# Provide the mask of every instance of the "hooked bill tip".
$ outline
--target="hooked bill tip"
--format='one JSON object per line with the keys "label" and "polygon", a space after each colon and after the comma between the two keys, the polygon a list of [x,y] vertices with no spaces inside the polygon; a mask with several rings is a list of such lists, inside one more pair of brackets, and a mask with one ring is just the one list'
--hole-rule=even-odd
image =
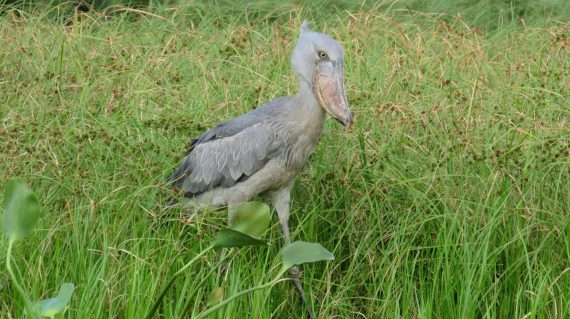
{"label": "hooked bill tip", "polygon": [[349,113],[343,124],[344,124],[346,128],[350,128],[352,125],[354,121],[352,113]]}
{"label": "hooked bill tip", "polygon": [[348,128],[352,127],[353,122],[353,117],[352,113],[349,113],[345,118],[332,116],[337,120],[337,121],[348,129]]}

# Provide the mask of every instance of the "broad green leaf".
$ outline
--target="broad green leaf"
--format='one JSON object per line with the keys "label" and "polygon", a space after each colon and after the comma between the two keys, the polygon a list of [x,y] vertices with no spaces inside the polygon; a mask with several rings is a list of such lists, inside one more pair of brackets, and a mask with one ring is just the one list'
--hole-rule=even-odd
{"label": "broad green leaf", "polygon": [[38,301],[35,305],[39,311],[41,317],[48,317],[52,318],[56,315],[63,312],[67,308],[71,298],[73,292],[75,288],[74,284],[69,283],[65,283],[60,286],[60,290],[57,296],[49,299]]}
{"label": "broad green leaf", "polygon": [[249,235],[233,229],[225,228],[218,232],[215,239],[213,243],[213,248],[222,248],[239,247],[255,245],[259,246],[263,245],[267,245],[265,242]]}
{"label": "broad green leaf", "polygon": [[221,287],[217,287],[212,291],[208,297],[207,302],[207,306],[210,307],[219,303],[222,301],[224,293],[224,289]]}
{"label": "broad green leaf", "polygon": [[310,243],[299,241],[297,241],[284,248],[283,257],[283,263],[287,268],[291,267],[295,265],[300,265],[306,263],[321,261],[326,260],[333,260],[334,258],[333,254],[328,251],[321,245],[317,243]]}
{"label": "broad green leaf", "polygon": [[271,217],[270,213],[270,209],[268,205],[261,202],[253,201],[251,202],[247,202],[242,204],[237,207],[237,211],[232,224],[231,228],[238,231],[249,235],[258,238],[265,233],[269,226]]}
{"label": "broad green leaf", "polygon": [[7,185],[4,194],[4,226],[10,241],[16,240],[21,238],[33,230],[40,216],[40,206],[38,201],[32,191],[22,179],[11,179]]}

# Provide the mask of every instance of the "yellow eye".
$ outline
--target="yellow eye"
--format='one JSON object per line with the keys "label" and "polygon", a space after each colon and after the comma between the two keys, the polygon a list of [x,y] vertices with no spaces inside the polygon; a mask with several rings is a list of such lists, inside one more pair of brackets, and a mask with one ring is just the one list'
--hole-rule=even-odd
{"label": "yellow eye", "polygon": [[322,58],[323,60],[328,58],[328,57],[327,53],[323,51],[319,51],[318,54],[321,60]]}

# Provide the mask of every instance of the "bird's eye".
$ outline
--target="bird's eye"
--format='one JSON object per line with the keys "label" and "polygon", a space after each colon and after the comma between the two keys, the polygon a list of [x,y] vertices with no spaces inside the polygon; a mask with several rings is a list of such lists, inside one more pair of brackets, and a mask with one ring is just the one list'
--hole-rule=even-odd
{"label": "bird's eye", "polygon": [[327,53],[323,51],[319,51],[318,54],[320,59],[324,59],[323,60],[328,58],[328,54]]}

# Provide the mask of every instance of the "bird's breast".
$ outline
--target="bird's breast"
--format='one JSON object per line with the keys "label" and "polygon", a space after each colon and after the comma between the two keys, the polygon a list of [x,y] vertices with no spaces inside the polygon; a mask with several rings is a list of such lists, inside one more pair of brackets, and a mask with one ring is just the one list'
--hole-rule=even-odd
{"label": "bird's breast", "polygon": [[305,130],[294,136],[290,140],[284,157],[285,163],[288,168],[298,172],[305,166],[311,154],[313,153],[322,131],[322,124],[318,127],[315,127],[311,130]]}

